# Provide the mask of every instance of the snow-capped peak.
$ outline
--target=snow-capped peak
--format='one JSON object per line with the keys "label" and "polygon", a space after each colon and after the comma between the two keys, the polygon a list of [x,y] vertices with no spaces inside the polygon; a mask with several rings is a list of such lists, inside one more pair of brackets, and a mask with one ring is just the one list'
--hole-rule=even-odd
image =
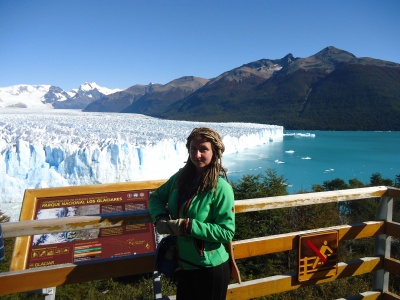
{"label": "snow-capped peak", "polygon": [[96,89],[101,93],[105,95],[108,95],[122,90],[120,89],[111,89],[99,86],[99,85],[94,82],[86,82],[80,86],[79,89],[81,91],[86,92],[91,91]]}
{"label": "snow-capped peak", "polygon": [[79,89],[83,91],[89,91],[94,89],[98,89],[98,90],[102,88],[99,86],[94,82],[85,82],[85,83],[81,85]]}
{"label": "snow-capped peak", "polygon": [[17,85],[8,87],[10,94],[14,95],[18,95],[27,94],[35,92],[48,92],[49,88],[50,90],[50,85],[35,85],[19,84],[21,85]]}
{"label": "snow-capped peak", "polygon": [[0,107],[7,107],[14,108],[12,107],[27,108],[52,108],[50,104],[46,104],[44,100],[44,96],[50,91],[51,85],[33,85],[21,84],[12,86],[0,88]]}

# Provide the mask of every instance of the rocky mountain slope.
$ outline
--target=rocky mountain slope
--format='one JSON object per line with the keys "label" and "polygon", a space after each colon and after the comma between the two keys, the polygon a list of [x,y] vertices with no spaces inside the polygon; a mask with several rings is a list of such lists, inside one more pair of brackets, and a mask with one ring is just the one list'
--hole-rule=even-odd
{"label": "rocky mountain slope", "polygon": [[93,102],[83,110],[88,111],[130,112],[150,115],[155,114],[164,109],[168,108],[169,105],[191,94],[210,80],[192,76],[186,76],[172,81],[164,85],[159,84],[139,85],[135,85],[125,90],[102,98]]}
{"label": "rocky mountain slope", "polygon": [[134,86],[122,92],[104,97],[94,102],[84,110],[88,111],[109,111],[144,114],[165,119],[218,122],[253,122],[282,125],[287,129],[356,130],[400,130],[400,64],[371,58],[358,58],[349,52],[330,46],[309,57],[299,58],[289,54],[281,59],[272,60],[264,59],[248,63],[209,80],[190,76],[177,79],[165,85]]}
{"label": "rocky mountain slope", "polygon": [[400,130],[400,64],[369,58],[358,58],[348,52],[332,47],[328,47],[308,58],[295,58],[290,54],[279,60],[271,60],[265,59],[250,63],[222,74],[183,99],[178,100],[165,107],[155,109],[149,114],[156,117],[180,120],[223,122],[255,122],[282,125],[287,129],[355,130]]}

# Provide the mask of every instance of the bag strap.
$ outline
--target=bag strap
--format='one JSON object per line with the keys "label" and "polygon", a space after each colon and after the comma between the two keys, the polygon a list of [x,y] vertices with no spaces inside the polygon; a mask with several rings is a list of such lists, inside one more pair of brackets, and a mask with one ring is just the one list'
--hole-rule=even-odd
{"label": "bag strap", "polygon": [[229,242],[224,244],[226,249],[229,254],[229,258],[231,266],[231,278],[235,280],[236,282],[240,284],[242,282],[240,272],[238,268],[234,257],[233,246],[232,241]]}

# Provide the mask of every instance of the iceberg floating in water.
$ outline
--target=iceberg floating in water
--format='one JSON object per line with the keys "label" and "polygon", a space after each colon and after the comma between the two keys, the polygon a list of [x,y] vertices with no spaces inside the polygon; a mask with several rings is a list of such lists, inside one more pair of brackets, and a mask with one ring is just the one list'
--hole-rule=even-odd
{"label": "iceberg floating in water", "polygon": [[286,136],[301,137],[303,137],[315,138],[317,136],[313,133],[287,133],[283,135]]}

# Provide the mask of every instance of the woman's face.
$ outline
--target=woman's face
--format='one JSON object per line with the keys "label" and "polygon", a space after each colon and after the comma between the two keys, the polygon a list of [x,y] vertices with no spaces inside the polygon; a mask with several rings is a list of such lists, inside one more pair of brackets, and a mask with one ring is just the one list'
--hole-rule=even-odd
{"label": "woman's face", "polygon": [[190,145],[189,151],[190,159],[197,169],[197,173],[199,174],[204,172],[205,168],[211,163],[213,155],[213,152],[211,143],[203,140],[204,139],[199,138],[195,138],[191,140]]}

